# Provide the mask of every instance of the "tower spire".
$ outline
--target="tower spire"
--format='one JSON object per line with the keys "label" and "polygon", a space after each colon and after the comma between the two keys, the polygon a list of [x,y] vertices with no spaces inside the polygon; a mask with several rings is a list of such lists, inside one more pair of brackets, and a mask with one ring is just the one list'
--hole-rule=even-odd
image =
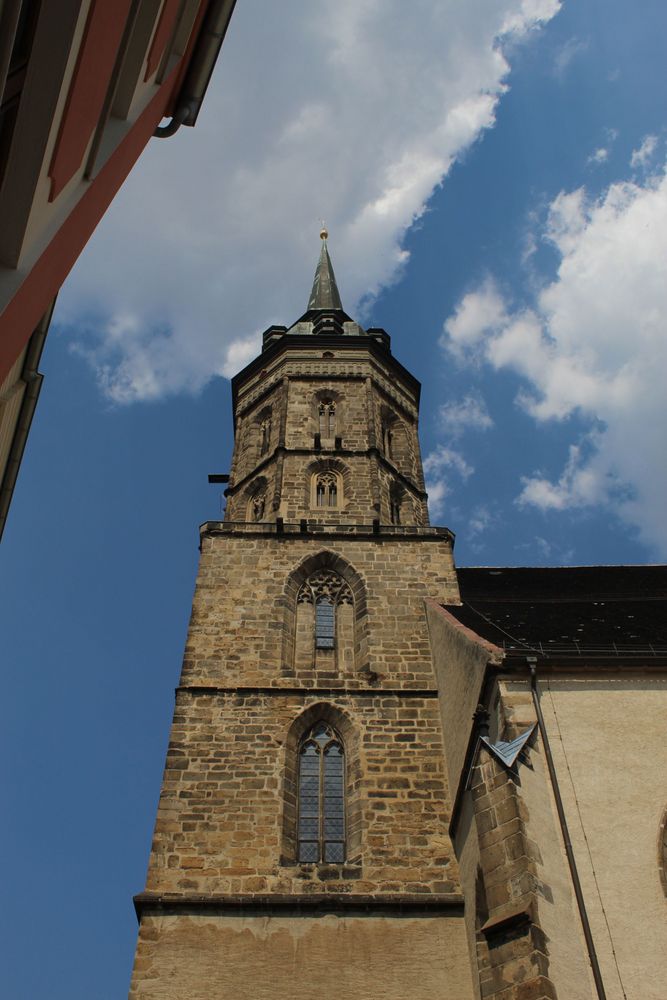
{"label": "tower spire", "polygon": [[322,247],[307,308],[308,311],[317,310],[323,310],[327,311],[343,309],[340,294],[337,286],[332,263],[328,251],[327,244],[328,230],[323,226],[320,232],[320,237],[322,241]]}

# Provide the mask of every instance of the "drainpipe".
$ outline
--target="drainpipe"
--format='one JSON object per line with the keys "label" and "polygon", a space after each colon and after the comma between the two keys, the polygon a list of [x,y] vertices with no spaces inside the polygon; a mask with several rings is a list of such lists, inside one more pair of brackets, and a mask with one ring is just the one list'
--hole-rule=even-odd
{"label": "drainpipe", "polygon": [[184,103],[177,107],[169,123],[165,126],[157,126],[153,133],[154,137],[166,138],[175,134],[183,123],[191,116],[193,109],[189,103]]}
{"label": "drainpipe", "polygon": [[599,1000],[607,1000],[585,904],[562,801],[557,775],[540,703],[537,675],[537,658],[527,657],[531,678],[531,691],[538,722],[538,727],[543,744],[563,840],[580,917],[592,972]]}
{"label": "drainpipe", "polygon": [[176,103],[176,110],[170,122],[165,126],[157,126],[152,135],[163,138],[172,136],[183,124],[194,125],[214,68],[237,0],[210,0],[204,21],[198,35]]}

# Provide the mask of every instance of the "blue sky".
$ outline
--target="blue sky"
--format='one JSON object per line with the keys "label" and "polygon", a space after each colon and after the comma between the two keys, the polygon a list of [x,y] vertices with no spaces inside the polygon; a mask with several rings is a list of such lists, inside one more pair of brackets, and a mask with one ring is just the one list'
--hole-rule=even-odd
{"label": "blue sky", "polygon": [[455,530],[459,565],[648,562],[665,559],[664,399],[667,233],[664,41],[667,10],[651,0],[638,6],[612,0],[455,2],[347,2],[281,6],[281,19],[253,0],[241,0],[197,128],[151,144],[64,287],[42,364],[46,377],[0,554],[4,584],[1,617],[7,655],[5,665],[3,880],[4,993],[16,1000],[41,996],[111,1000],[126,992],[137,931],[130,897],[142,887],[197,563],[197,525],[218,516],[221,499],[206,474],[228,471],[232,445],[228,376],[257,352],[259,332],[271,322],[290,323],[304,310],[318,252],[319,217],[325,216],[344,305],[362,322],[387,328],[395,355],[423,382],[421,434],[435,521]]}

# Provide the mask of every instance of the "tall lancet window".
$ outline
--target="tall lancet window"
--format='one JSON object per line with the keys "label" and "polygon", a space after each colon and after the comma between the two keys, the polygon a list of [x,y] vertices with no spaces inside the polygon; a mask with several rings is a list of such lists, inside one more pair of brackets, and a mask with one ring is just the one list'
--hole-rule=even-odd
{"label": "tall lancet window", "polygon": [[336,405],[333,400],[324,400],[320,403],[319,410],[319,432],[322,438],[333,438],[336,432],[335,423],[335,417]]}
{"label": "tall lancet window", "polygon": [[342,741],[334,729],[322,721],[315,724],[302,739],[299,750],[298,841],[298,861],[303,862],[313,862],[342,863],[345,859],[345,761]]}
{"label": "tall lancet window", "polygon": [[327,670],[352,666],[354,660],[355,636],[354,604],[352,590],[345,580],[333,571],[321,569],[312,573],[302,585],[297,595],[294,662],[297,667],[320,668]]}

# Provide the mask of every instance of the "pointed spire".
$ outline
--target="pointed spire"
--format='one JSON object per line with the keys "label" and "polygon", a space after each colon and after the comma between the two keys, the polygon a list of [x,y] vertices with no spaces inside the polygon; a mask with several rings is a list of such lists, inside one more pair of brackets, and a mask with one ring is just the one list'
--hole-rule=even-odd
{"label": "pointed spire", "polygon": [[320,232],[320,237],[322,241],[322,248],[314,279],[311,293],[307,308],[308,311],[315,310],[342,310],[342,304],[335,277],[332,264],[327,247],[328,232],[324,226]]}

